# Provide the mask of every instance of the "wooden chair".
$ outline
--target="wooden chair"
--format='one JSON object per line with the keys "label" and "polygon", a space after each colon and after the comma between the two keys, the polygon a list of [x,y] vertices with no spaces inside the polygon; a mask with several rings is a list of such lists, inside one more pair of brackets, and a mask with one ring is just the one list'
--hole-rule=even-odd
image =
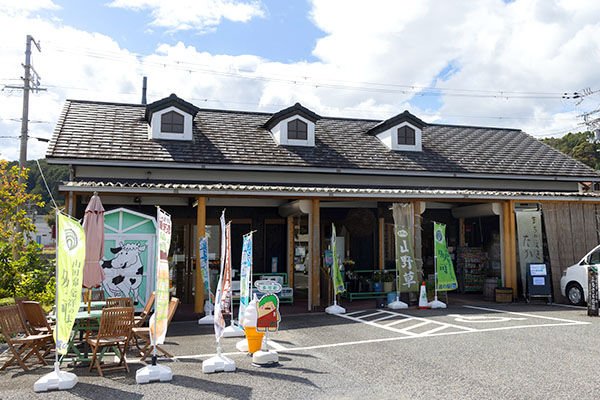
{"label": "wooden chair", "polygon": [[148,318],[153,306],[155,299],[155,292],[152,292],[152,293],[145,306],[143,310],[140,314],[139,316],[135,316],[134,323],[134,327],[140,327],[144,324],[147,319]]}
{"label": "wooden chair", "polygon": [[[29,334],[24,322],[19,313],[17,306],[9,306],[0,308],[0,328],[9,348],[14,356],[4,364],[0,369],[1,372],[16,361],[20,367],[26,371],[29,369],[26,362],[32,355],[36,356],[42,365],[48,365],[38,351],[43,348],[47,341],[51,339],[51,334],[47,333],[41,334]],[[37,364],[34,363],[29,366]]]}
{"label": "wooden chair", "polygon": [[114,297],[110,298],[106,298],[106,308],[121,307],[133,307],[133,299],[130,297]]}
{"label": "wooden chair", "polygon": [[26,295],[25,297],[16,297],[14,298],[15,304],[17,307],[20,315],[24,322],[28,321],[27,320],[25,313],[23,309],[22,304],[25,301],[29,301],[29,299]]}
{"label": "wooden chair", "polygon": [[[87,338],[87,341],[93,350],[92,360],[90,366],[89,371],[96,367],[100,376],[103,376],[103,371],[122,369],[129,370],[125,357],[127,350],[133,324],[134,307],[108,307],[103,309],[97,336],[93,338]],[[101,367],[98,351],[103,349],[100,355],[102,357],[105,348],[110,347],[116,348],[116,352],[119,359],[119,363],[110,364],[106,364]]]}
{"label": "wooden chair", "polygon": [[[85,287],[82,291],[82,302],[84,302],[88,300],[91,301],[105,301],[105,294],[103,289],[94,289],[90,290],[86,288]],[[89,292],[91,296],[90,300],[88,296],[88,291]]]}
{"label": "wooden chair", "polygon": [[50,334],[51,336],[50,344],[42,356],[43,358],[52,350],[54,341],[52,337],[53,330],[46,317],[43,309],[39,302],[25,301],[22,304],[25,313],[30,334],[34,335],[45,334]]}
{"label": "wooden chair", "polygon": [[[132,330],[133,335],[136,337],[136,345],[140,351],[137,356],[142,358],[139,360],[143,361],[151,354],[152,350],[150,336],[150,327],[134,327]],[[169,303],[167,325],[167,330],[174,315],[179,303],[179,298],[172,297]],[[169,358],[174,357],[172,355],[157,345],[156,347],[157,351],[159,351]],[[145,344],[143,348],[140,348],[138,342],[138,338],[143,340]]]}

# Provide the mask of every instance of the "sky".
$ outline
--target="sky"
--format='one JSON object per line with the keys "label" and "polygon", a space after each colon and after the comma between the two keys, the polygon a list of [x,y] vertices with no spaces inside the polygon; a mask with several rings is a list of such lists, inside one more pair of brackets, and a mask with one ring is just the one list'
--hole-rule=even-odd
{"label": "sky", "polygon": [[[11,87],[23,85],[26,37],[31,34],[42,50],[32,49],[32,64],[45,91],[31,92],[29,107],[29,136],[50,139],[67,98],[124,103],[141,103],[142,77],[148,77],[148,103],[175,94],[201,108],[275,112],[299,102],[321,116],[385,120],[407,110],[428,123],[519,128],[537,138],[548,137],[586,130],[581,115],[600,108],[600,31],[600,2],[596,0],[429,0],[410,1],[396,0],[103,0],[0,0],[0,159],[18,160],[23,101],[22,91]],[[44,158],[48,143],[29,138],[28,159]],[[587,94],[573,100],[573,93]]]}

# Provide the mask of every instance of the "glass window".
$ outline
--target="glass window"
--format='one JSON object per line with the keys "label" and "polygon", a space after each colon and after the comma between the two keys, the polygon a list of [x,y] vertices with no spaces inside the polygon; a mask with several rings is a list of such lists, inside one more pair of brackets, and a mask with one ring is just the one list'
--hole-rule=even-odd
{"label": "glass window", "polygon": [[597,250],[591,254],[589,259],[589,263],[592,264],[600,264],[600,250]]}
{"label": "glass window", "polygon": [[307,139],[307,124],[299,119],[295,119],[295,120],[288,122],[288,139],[305,140]]}
{"label": "glass window", "polygon": [[184,116],[174,111],[171,111],[166,113],[161,116],[161,132],[166,133],[184,133]]}
{"label": "glass window", "polygon": [[415,130],[407,126],[403,126],[399,128],[398,129],[398,145],[415,145]]}

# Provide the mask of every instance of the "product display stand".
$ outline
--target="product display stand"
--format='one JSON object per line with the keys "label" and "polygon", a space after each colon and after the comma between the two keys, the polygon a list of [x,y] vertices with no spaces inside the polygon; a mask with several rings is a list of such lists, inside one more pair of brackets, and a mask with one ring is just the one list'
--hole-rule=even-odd
{"label": "product display stand", "polygon": [[143,384],[148,383],[152,381],[157,381],[164,382],[172,380],[172,372],[170,368],[166,366],[156,364],[156,356],[157,355],[153,354],[152,359],[152,365],[148,365],[136,371],[136,382],[139,384]]}

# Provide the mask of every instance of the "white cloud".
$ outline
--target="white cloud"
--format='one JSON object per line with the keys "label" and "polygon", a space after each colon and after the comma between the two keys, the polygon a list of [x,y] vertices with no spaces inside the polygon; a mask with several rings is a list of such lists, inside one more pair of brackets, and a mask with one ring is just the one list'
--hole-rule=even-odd
{"label": "white cloud", "polygon": [[[151,55],[139,56],[120,46],[114,38],[73,28],[55,21],[20,13],[0,12],[0,36],[6,39],[0,49],[0,84],[20,84],[15,78],[21,77],[25,36],[29,34],[42,41],[42,53],[33,50],[33,62],[49,91],[31,96],[30,119],[50,123],[31,123],[30,130],[32,136],[50,137],[66,98],[140,103],[142,76],[149,76],[148,101],[154,101],[174,93],[200,107],[274,112],[298,102],[322,115],[382,119],[391,117],[407,109],[425,121],[520,128],[537,136],[558,135],[580,129],[578,114],[600,107],[600,96],[589,96],[578,108],[569,100],[534,98],[515,98],[515,93],[491,97],[474,97],[473,92],[446,90],[435,102],[427,103],[422,100],[435,99],[406,86],[478,90],[487,96],[493,91],[558,93],[600,88],[600,78],[596,72],[600,55],[600,3],[593,1],[520,0],[507,4],[499,0],[467,1],[385,1],[313,0],[310,18],[324,33],[314,47],[315,62],[275,62],[256,56],[215,55],[200,51],[189,43],[159,44]],[[0,157],[18,159],[21,106],[21,93],[2,91],[0,95],[0,136],[12,136],[16,139],[0,139]],[[169,10],[151,1],[118,0],[112,4],[152,10],[155,19]],[[30,140],[29,158],[43,157],[46,145]],[[193,26],[203,19],[196,14],[187,24]],[[235,18],[222,11],[219,18]],[[185,14],[173,7],[173,16]]]}
{"label": "white cloud", "polygon": [[135,10],[139,11],[149,9],[153,18],[152,25],[166,28],[172,31],[187,30],[196,30],[202,32],[209,30],[221,23],[223,18],[235,22],[246,22],[255,17],[264,17],[264,12],[259,2],[255,1],[249,2],[241,2],[234,0],[171,0],[167,1],[161,0],[115,0],[108,6]]}
{"label": "white cloud", "polygon": [[27,15],[35,11],[42,10],[55,10],[61,8],[52,2],[52,0],[29,0],[25,1],[7,0],[0,0],[0,12],[5,13],[11,15]]}

